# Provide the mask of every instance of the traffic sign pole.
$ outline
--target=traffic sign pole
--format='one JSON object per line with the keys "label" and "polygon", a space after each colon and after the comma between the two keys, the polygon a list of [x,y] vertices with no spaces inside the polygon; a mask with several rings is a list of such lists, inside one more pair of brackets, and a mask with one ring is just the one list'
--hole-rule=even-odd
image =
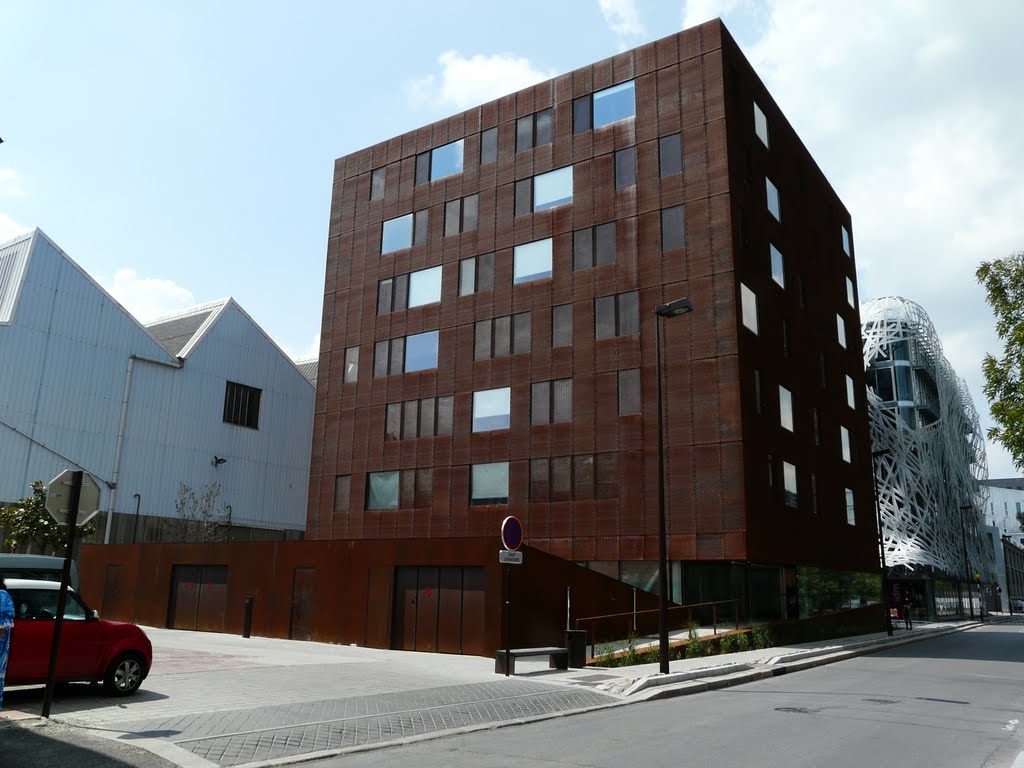
{"label": "traffic sign pole", "polygon": [[48,674],[41,714],[43,718],[49,718],[55,683],[56,671],[70,576],[71,565],[83,475],[83,471],[73,471],[71,478],[69,508],[67,514],[68,533],[67,546],[62,573],[52,640]]}

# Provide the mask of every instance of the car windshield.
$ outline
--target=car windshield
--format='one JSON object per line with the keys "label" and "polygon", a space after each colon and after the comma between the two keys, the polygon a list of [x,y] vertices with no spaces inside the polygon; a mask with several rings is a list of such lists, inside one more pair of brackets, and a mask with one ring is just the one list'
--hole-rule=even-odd
{"label": "car windshield", "polygon": [[[58,590],[20,589],[11,589],[10,593],[15,606],[15,618],[23,620],[44,620],[53,619],[57,613],[57,605],[59,594]],[[65,620],[85,620],[88,613],[76,594],[68,591],[64,614]]]}

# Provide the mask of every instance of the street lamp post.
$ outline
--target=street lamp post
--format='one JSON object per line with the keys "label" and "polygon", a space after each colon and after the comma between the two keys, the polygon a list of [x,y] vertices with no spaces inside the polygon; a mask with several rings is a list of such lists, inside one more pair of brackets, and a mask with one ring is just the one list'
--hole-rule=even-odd
{"label": "street lamp post", "polygon": [[665,488],[665,472],[662,383],[660,327],[660,318],[669,318],[690,312],[693,308],[692,303],[687,297],[656,306],[655,311],[656,374],[657,382],[658,471],[658,524],[659,546],[659,653],[660,673],[669,674],[668,611],[667,538]]}
{"label": "street lamp post", "polygon": [[878,532],[881,566],[881,588],[886,630],[888,636],[893,636],[892,620],[889,603],[887,569],[883,529],[881,520],[877,473],[874,459],[890,454],[890,449],[881,449],[871,453],[875,496],[876,523]]}

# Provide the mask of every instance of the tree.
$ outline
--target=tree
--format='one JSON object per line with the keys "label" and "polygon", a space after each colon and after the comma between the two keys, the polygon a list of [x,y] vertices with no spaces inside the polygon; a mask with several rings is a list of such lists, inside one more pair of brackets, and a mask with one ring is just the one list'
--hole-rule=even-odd
{"label": "tree", "polygon": [[[57,524],[45,507],[47,491],[43,481],[32,481],[32,495],[0,509],[0,528],[3,532],[1,549],[12,552],[25,551],[48,555],[64,556],[66,551],[67,535],[67,527]],[[77,535],[83,537],[94,534],[94,527],[91,523],[77,528]]]}
{"label": "tree", "polygon": [[168,528],[168,540],[187,542],[218,542],[226,540],[230,521],[227,516],[226,507],[216,505],[222,488],[218,483],[208,484],[198,493],[183,483],[179,483],[179,489],[175,504],[176,517],[170,521]]}
{"label": "tree", "polygon": [[1000,359],[986,353],[982,366],[985,379],[984,392],[990,404],[990,410],[996,425],[988,430],[987,437],[1006,447],[1018,469],[1024,470],[1024,381],[1021,374],[1024,369],[1024,252],[1016,252],[1002,259],[982,263],[976,273],[977,280],[985,288],[987,301],[996,317],[996,332],[1003,345],[1003,355]]}

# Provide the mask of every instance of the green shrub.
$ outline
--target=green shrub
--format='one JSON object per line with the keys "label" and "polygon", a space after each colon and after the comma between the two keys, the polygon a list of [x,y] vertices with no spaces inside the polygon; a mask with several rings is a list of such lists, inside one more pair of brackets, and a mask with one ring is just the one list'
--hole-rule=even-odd
{"label": "green shrub", "polygon": [[737,637],[736,635],[725,635],[720,640],[720,649],[722,654],[732,653],[736,651]]}
{"label": "green shrub", "polygon": [[735,636],[736,651],[741,652],[750,650],[750,634],[747,632],[743,632]]}
{"label": "green shrub", "polygon": [[754,624],[752,628],[752,632],[753,648],[758,649],[770,648],[773,644],[773,637],[770,627],[762,625]]}

